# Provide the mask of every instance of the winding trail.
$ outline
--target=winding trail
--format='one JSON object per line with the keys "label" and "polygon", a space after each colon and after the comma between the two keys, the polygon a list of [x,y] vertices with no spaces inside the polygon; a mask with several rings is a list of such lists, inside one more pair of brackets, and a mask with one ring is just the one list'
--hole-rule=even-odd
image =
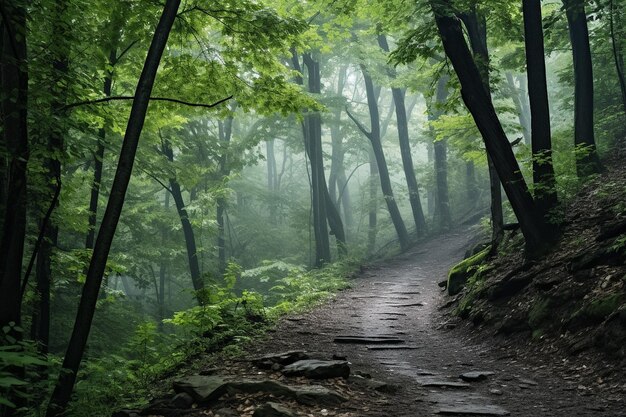
{"label": "winding trail", "polygon": [[[470,235],[466,232],[456,232],[431,240],[384,264],[368,268],[356,280],[353,288],[340,294],[331,302],[299,317],[288,319],[281,323],[260,350],[275,350],[303,349],[323,357],[346,357],[353,369],[371,374],[375,379],[391,383],[399,387],[397,392],[360,408],[361,404],[351,404],[354,415],[363,416],[500,415],[532,417],[545,416],[626,416],[626,403],[618,396],[599,396],[580,391],[575,382],[558,376],[549,364],[530,364],[519,361],[507,351],[493,346],[493,340],[476,343],[476,338],[461,329],[449,330],[436,306],[442,301],[437,282],[444,279],[450,267],[462,257]],[[465,383],[458,376],[469,371],[487,371],[495,373],[482,381]],[[363,343],[335,343],[337,337],[339,342],[354,341]],[[358,340],[364,337],[372,340]]]}

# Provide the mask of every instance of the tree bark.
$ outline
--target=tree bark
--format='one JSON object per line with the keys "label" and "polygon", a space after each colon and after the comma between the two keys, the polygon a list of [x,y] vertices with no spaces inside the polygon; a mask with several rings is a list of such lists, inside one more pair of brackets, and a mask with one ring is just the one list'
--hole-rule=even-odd
{"label": "tree bark", "polygon": [[[174,200],[178,215],[180,219],[185,241],[191,278],[197,301],[200,306],[204,304],[203,294],[201,294],[204,287],[197,254],[197,248],[195,234],[186,209],[180,185],[176,178],[173,177],[169,179],[170,188],[169,190]],[[170,162],[174,161],[173,149],[167,140],[164,140],[162,144],[162,152]]]}
{"label": "tree bark", "polygon": [[[226,211],[227,202],[225,197],[221,193],[217,200],[216,217],[217,218],[218,230],[217,244],[218,248],[218,266],[221,276],[225,273],[227,265],[226,249],[225,228],[224,219]],[[222,142],[222,154],[220,162],[220,174],[223,182],[230,174],[230,170],[227,157],[232,136],[233,116],[229,116],[224,122],[219,124],[220,141]],[[273,177],[273,183],[272,188],[276,187],[275,171]],[[276,169],[274,161],[274,171]],[[274,221],[276,220],[274,212]],[[273,148],[273,140],[272,145]]]}
{"label": "tree bark", "polygon": [[[416,233],[418,237],[422,236],[426,234],[426,223],[419,193],[419,188],[415,173],[411,151],[408,127],[408,120],[405,103],[405,90],[393,87],[392,92],[396,113],[398,134],[401,154],[406,181],[409,194],[409,199],[416,228]],[[384,34],[378,34],[378,43],[382,50],[388,53],[389,49],[388,43]],[[392,80],[396,78],[395,70],[389,69]]]}
{"label": "tree bark", "polygon": [[505,133],[499,120],[489,96],[483,85],[483,80],[465,40],[458,18],[450,14],[451,6],[449,1],[437,0],[431,0],[430,4],[434,13],[438,30],[442,39],[445,51],[450,60],[461,83],[461,94],[481,133],[488,153],[492,158],[513,209],[519,221],[521,229],[526,241],[526,252],[528,257],[535,257],[539,256],[549,249],[554,237],[547,233],[543,218],[537,209],[528,189]]}
{"label": "tree bark", "polygon": [[552,156],[552,151],[550,121],[550,115],[547,86],[541,7],[541,0],[523,0],[524,31],[531,117],[532,150],[533,158],[533,178],[535,186],[534,196],[538,208],[544,215],[556,207],[558,202]]}
{"label": "tree bark", "polygon": [[620,15],[615,9],[614,0],[609,0],[610,37],[611,36],[613,56],[616,68],[616,73],[620,87],[623,110],[626,114],[626,83],[623,58],[618,43],[618,37],[615,32],[615,23],[617,20],[617,26],[620,27]]}
{"label": "tree bark", "polygon": [[528,119],[528,111],[526,108],[525,97],[527,93],[526,89],[521,86],[518,88],[512,74],[507,71],[505,75],[507,82],[510,96],[515,106],[522,131],[524,142],[526,145],[531,146],[530,122]]}
{"label": "tree bark", "polygon": [[[484,15],[479,15],[474,4],[472,5],[469,12],[461,15],[461,19],[465,22],[476,66],[479,72],[484,89],[490,102],[492,102],[490,90],[489,61],[489,55],[487,41],[487,34],[486,19]],[[499,244],[504,236],[504,218],[502,204],[502,195],[500,178],[491,155],[487,154],[487,159],[490,184],[491,208],[492,236],[492,245],[491,252],[496,254]]]}
{"label": "tree bark", "polygon": [[[435,178],[434,208],[433,219],[437,229],[441,231],[450,229],[452,225],[452,219],[449,201],[448,175],[447,152],[447,139],[433,140],[433,155]],[[439,106],[445,103],[448,95],[448,77],[442,77],[438,80],[435,98],[435,103],[429,110],[429,121],[437,120],[443,114]]]}
{"label": "tree bark", "polygon": [[348,114],[370,141],[378,169],[380,181],[381,189],[393,224],[402,250],[407,249],[410,241],[409,236],[397,205],[393,192],[390,178],[380,136],[380,119],[376,93],[372,79],[364,65],[360,65],[363,75],[366,88],[368,106],[370,115],[371,129],[369,132],[348,112]]}
{"label": "tree bark", "polygon": [[[0,328],[12,323],[21,326],[21,278],[26,226],[27,176],[27,162],[29,158],[27,119],[28,77],[26,36],[27,14],[26,8],[8,3],[3,3],[3,25],[1,67],[2,96],[0,105],[4,119],[3,128],[3,144],[7,151],[8,169],[7,199],[1,219],[3,226],[0,244]],[[20,333],[11,330],[10,334],[18,339],[22,338]]]}
{"label": "tree bark", "polygon": [[126,192],[130,179],[138,143],[145,119],[151,93],[158,68],[168,37],[180,4],[180,0],[167,0],[161,17],[152,40],[136,90],[115,176],[106,210],[103,217],[84,285],[75,323],[59,377],[46,412],[46,417],[56,417],[64,414],[71,396],[79,367],[83,356],[95,310],[98,295],[111,245],[123,206]]}
{"label": "tree bark", "polygon": [[583,154],[577,158],[576,166],[579,179],[601,171],[601,164],[597,152],[594,134],[594,94],[592,61],[584,0],[562,0],[566,11],[572,48],[575,86],[574,133],[574,143],[576,147],[585,147]]}

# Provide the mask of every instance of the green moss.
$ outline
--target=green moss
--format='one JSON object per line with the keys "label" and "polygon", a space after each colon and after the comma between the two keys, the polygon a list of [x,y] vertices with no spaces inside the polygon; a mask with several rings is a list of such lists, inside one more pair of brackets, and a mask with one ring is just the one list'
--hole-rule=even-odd
{"label": "green moss", "polygon": [[596,319],[601,319],[609,315],[618,309],[620,304],[620,294],[611,294],[609,296],[593,300],[585,309],[585,313],[590,317]]}
{"label": "green moss", "polygon": [[489,253],[491,246],[488,247],[474,255],[464,260],[452,267],[449,273],[447,287],[449,295],[455,295],[459,293],[473,273],[477,266],[481,264]]}
{"label": "green moss", "polygon": [[544,334],[543,330],[539,329],[534,329],[532,333],[532,339],[537,340],[539,340]]}
{"label": "green moss", "polygon": [[539,329],[543,321],[549,317],[550,313],[550,300],[546,298],[543,298],[536,301],[533,305],[529,312],[528,323],[531,329]]}

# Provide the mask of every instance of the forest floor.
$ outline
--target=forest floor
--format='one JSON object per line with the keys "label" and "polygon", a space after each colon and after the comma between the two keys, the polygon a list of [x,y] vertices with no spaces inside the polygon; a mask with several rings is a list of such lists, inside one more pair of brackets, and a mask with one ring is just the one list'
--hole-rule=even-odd
{"label": "forest floor", "polygon": [[[532,349],[508,343],[502,336],[495,338],[493,329],[477,329],[450,318],[443,306],[447,301],[437,284],[446,277],[450,266],[462,259],[472,232],[465,230],[434,238],[389,261],[365,268],[355,280],[351,289],[342,292],[329,302],[301,315],[284,319],[271,329],[267,338],[254,344],[242,359],[230,360],[218,357],[201,365],[197,372],[205,375],[218,374],[226,379],[269,380],[297,387],[319,385],[332,389],[348,400],[339,404],[311,403],[303,405],[295,400],[262,393],[231,393],[222,396],[210,406],[201,406],[175,415],[212,416],[250,416],[266,401],[279,402],[291,409],[294,416],[405,416],[462,415],[563,416],[626,416],[626,378],[623,370],[615,369],[616,364],[599,356],[564,356],[558,351],[534,354]],[[311,358],[326,360],[341,359],[349,362],[351,377],[315,380],[283,375],[278,366],[266,371],[257,367],[251,359],[264,355],[295,350],[306,351]],[[480,381],[463,382],[458,376],[471,371],[494,373],[487,375],[469,375]],[[289,415],[256,412],[256,416]]]}

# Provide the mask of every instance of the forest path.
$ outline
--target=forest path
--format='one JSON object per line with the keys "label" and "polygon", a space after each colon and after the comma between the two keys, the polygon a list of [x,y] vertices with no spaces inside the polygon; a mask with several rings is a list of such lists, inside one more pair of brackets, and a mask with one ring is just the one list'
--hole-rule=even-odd
{"label": "forest path", "polygon": [[[441,296],[437,283],[445,278],[450,267],[461,259],[468,243],[469,232],[461,231],[447,234],[424,243],[382,265],[369,267],[354,282],[353,288],[343,292],[329,303],[301,316],[283,320],[271,335],[271,339],[257,346],[258,352],[281,351],[296,349],[306,350],[321,358],[344,357],[351,363],[352,372],[359,371],[370,374],[377,380],[396,385],[398,389],[395,394],[386,394],[365,402],[352,402],[345,406],[359,416],[497,415],[526,416],[626,416],[623,399],[594,396],[580,389],[575,383],[557,375],[549,362],[529,364],[518,360],[509,352],[495,347],[487,340],[479,344],[462,329],[447,330],[445,319],[437,309]],[[487,371],[495,373],[481,381],[464,383],[458,375],[472,371]],[[336,343],[336,337],[372,338],[354,343]]]}

